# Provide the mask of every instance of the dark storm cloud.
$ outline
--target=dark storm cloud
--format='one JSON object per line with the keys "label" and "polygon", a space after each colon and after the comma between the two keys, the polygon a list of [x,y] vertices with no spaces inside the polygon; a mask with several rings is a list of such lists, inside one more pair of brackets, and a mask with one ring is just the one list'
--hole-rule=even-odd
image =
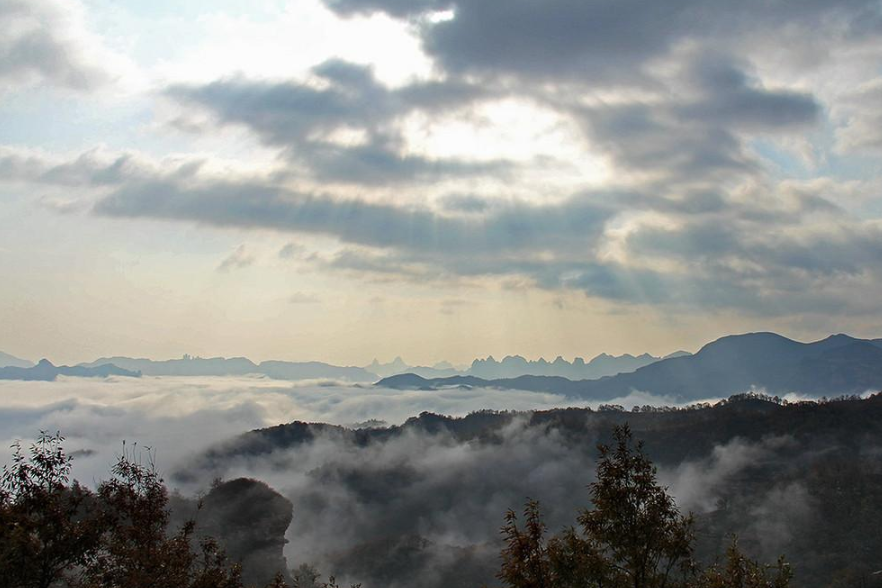
{"label": "dark storm cloud", "polygon": [[427,52],[450,72],[469,72],[492,76],[512,75],[552,81],[577,79],[589,86],[599,83],[641,80],[645,74],[644,66],[688,40],[700,40],[719,46],[736,45],[749,40],[754,33],[773,35],[783,26],[805,28],[810,35],[829,23],[836,23],[836,32],[852,39],[879,33],[882,16],[875,0],[765,2],[761,0],[738,2],[683,0],[656,2],[641,0],[555,0],[539,3],[528,0],[464,0],[405,2],[398,0],[325,0],[331,9],[343,15],[383,11],[394,17],[408,18],[438,10],[452,9],[453,18],[422,26],[422,39]]}
{"label": "dark storm cloud", "polygon": [[425,28],[423,40],[428,52],[450,70],[459,72],[472,71],[493,75],[515,74],[551,80],[572,76],[585,77],[587,83],[625,77],[636,78],[642,73],[638,66],[647,59],[664,51],[669,43],[665,23],[675,20],[689,3],[681,1],[659,3],[634,0],[594,3],[577,0],[563,0],[540,4],[527,0],[455,2],[455,18]]}

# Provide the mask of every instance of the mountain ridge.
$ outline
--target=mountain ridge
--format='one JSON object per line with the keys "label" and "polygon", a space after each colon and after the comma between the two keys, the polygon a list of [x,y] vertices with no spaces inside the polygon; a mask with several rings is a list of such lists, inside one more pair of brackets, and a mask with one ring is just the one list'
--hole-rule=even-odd
{"label": "mountain ridge", "polygon": [[647,365],[632,372],[590,380],[573,380],[541,376],[524,376],[513,378],[481,379],[446,378],[426,379],[411,374],[383,379],[377,385],[395,388],[413,388],[428,389],[460,385],[517,389],[560,394],[568,397],[602,401],[625,397],[635,391],[644,392],[681,402],[726,397],[753,389],[764,389],[773,394],[797,392],[819,395],[853,394],[882,388],[882,339],[859,339],[845,335],[834,335],[815,342],[802,343],[768,331],[725,336],[705,345],[693,355],[667,358]]}
{"label": "mountain ridge", "polygon": [[20,358],[4,352],[0,351],[0,368],[10,367],[25,368],[29,368],[35,365],[32,361]]}
{"label": "mountain ridge", "polygon": [[[328,537],[344,537],[322,543],[322,552],[341,575],[378,586],[412,586],[418,570],[429,570],[432,581],[417,584],[431,588],[489,584],[498,568],[498,549],[479,550],[492,542],[505,508],[518,508],[526,495],[541,502],[549,528],[561,528],[572,523],[572,513],[585,504],[599,445],[611,443],[613,426],[627,424],[684,510],[694,513],[698,539],[695,556],[709,562],[738,536],[740,546],[767,560],[782,552],[792,564],[799,586],[814,588],[832,586],[846,568],[877,570],[875,554],[882,553],[879,523],[882,518],[882,480],[878,452],[882,438],[882,393],[865,399],[849,398],[825,402],[783,402],[759,395],[741,395],[716,403],[677,409],[557,408],[534,411],[478,411],[458,418],[427,412],[387,428],[361,429],[298,421],[251,431],[208,448],[171,474],[174,480],[217,479],[255,463],[285,464],[304,480],[292,500],[303,528],[329,530]],[[465,529],[462,554],[451,554],[424,540],[448,536],[450,528]],[[442,472],[426,455],[444,455],[443,465],[456,464],[453,474]],[[397,544],[415,535],[415,547],[403,551]],[[450,447],[463,448],[458,462],[452,457]],[[439,514],[426,523],[426,511]]]}
{"label": "mountain ridge", "polygon": [[524,376],[546,376],[591,379],[628,372],[663,359],[688,355],[684,350],[660,357],[645,353],[638,355],[624,354],[617,356],[601,353],[588,362],[578,356],[570,363],[560,356],[550,362],[543,358],[528,360],[519,355],[507,356],[498,362],[491,356],[475,359],[469,367],[462,366],[458,368],[446,361],[438,362],[432,366],[409,366],[399,355],[391,362],[384,364],[375,359],[365,367],[341,366],[315,361],[298,362],[279,360],[269,360],[258,363],[244,357],[217,357],[205,358],[186,355],[181,358],[162,360],[121,356],[110,356],[79,364],[85,368],[109,364],[151,376],[238,376],[261,374],[276,379],[290,380],[336,378],[357,382],[375,382],[384,378],[407,373],[414,373],[428,379],[448,377],[476,377],[489,380],[493,374],[505,374],[509,378]]}
{"label": "mountain ridge", "polygon": [[98,377],[103,378],[111,376],[140,377],[141,373],[120,368],[112,364],[106,364],[96,367],[74,366],[56,366],[46,359],[42,359],[35,365],[29,368],[13,367],[0,368],[0,380],[52,381],[59,376],[88,377]]}
{"label": "mountain ridge", "polygon": [[333,378],[345,379],[355,382],[374,382],[377,376],[359,367],[351,367],[337,366],[321,362],[294,362],[271,360],[257,364],[245,357],[237,357],[227,358],[221,357],[203,358],[186,355],[180,359],[158,360],[117,356],[100,358],[92,362],[79,364],[84,367],[96,367],[109,364],[130,370],[136,370],[145,375],[154,376],[240,376],[257,374],[280,380],[291,380]]}
{"label": "mountain ridge", "polygon": [[627,353],[618,356],[605,353],[600,353],[587,362],[581,357],[575,357],[571,363],[559,355],[553,361],[549,361],[542,357],[536,360],[529,360],[520,355],[508,355],[497,361],[491,354],[484,358],[475,358],[468,367],[456,368],[447,362],[439,362],[432,366],[409,366],[399,355],[391,363],[383,364],[375,360],[364,368],[384,378],[407,373],[412,373],[428,379],[445,377],[468,376],[486,379],[513,378],[527,375],[540,376],[557,376],[572,379],[594,379],[632,371],[663,359],[691,355],[687,351],[680,350],[664,356],[654,356],[645,352],[637,356]]}

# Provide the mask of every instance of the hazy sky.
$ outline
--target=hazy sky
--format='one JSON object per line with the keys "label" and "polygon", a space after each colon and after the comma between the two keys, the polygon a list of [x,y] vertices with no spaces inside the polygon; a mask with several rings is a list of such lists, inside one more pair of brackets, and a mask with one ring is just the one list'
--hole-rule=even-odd
{"label": "hazy sky", "polygon": [[0,0],[0,351],[69,363],[112,353],[164,357],[192,354],[308,359],[361,364],[402,354],[410,363],[469,360],[478,355],[591,356],[601,351],[668,353],[732,332],[769,329],[806,340],[839,331],[882,337],[882,4],[877,0],[605,0],[241,0]]}

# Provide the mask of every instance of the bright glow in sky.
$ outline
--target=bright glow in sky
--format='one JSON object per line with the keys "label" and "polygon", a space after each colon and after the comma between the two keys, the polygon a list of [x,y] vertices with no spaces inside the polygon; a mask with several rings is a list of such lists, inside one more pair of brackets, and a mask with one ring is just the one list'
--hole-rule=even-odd
{"label": "bright glow in sky", "polygon": [[882,252],[882,10],[877,0],[710,3],[705,2],[468,0],[124,1],[98,0],[0,0],[0,350],[20,356],[72,363],[117,354],[138,356],[233,355],[357,364],[403,355],[409,363],[464,362],[483,355],[590,356],[603,351],[664,354],[734,332],[772,329],[805,340],[841,331],[879,337],[882,323]]}

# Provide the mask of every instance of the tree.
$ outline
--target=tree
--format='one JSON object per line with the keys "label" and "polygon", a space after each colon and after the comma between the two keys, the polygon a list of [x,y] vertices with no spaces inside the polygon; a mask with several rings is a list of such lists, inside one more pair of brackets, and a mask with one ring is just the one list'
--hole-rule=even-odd
{"label": "tree", "polygon": [[580,588],[586,586],[604,586],[604,581],[610,574],[609,564],[603,556],[599,545],[589,537],[578,534],[573,528],[569,528],[559,535],[546,540],[545,535],[546,530],[537,501],[528,500],[524,512],[525,525],[523,531],[519,528],[516,514],[510,510],[506,513],[506,524],[501,531],[506,539],[506,546],[502,553],[503,565],[497,577],[512,588]]}
{"label": "tree", "polygon": [[[293,588],[341,588],[337,582],[335,576],[330,576],[327,582],[322,582],[320,573],[312,566],[308,564],[301,564],[297,569],[292,570],[293,582]],[[281,577],[278,577],[276,583],[266,588],[288,588],[282,581]],[[361,584],[350,585],[350,588],[361,588]]]}
{"label": "tree", "polygon": [[[243,588],[241,568],[229,560],[217,541],[209,537],[196,540],[195,521],[190,520],[176,530],[170,530],[169,493],[148,452],[145,464],[137,454],[124,451],[112,469],[112,477],[99,485],[96,493],[70,480],[71,458],[64,453],[62,436],[42,432],[26,456],[19,443],[14,444],[13,461],[0,473],[0,588]],[[321,583],[316,573],[310,580],[319,588],[340,588],[333,578]],[[266,588],[287,588],[284,577],[279,573]]]}
{"label": "tree", "polygon": [[614,430],[615,447],[601,446],[596,481],[589,486],[593,509],[583,511],[578,520],[585,534],[599,545],[605,558],[610,563],[610,570],[615,586],[632,586],[636,588],[665,588],[673,571],[690,572],[692,564],[693,522],[691,515],[682,516],[673,499],[657,482],[656,469],[644,453],[642,442],[633,443],[631,431],[627,424]]}
{"label": "tree", "polygon": [[746,557],[738,548],[737,539],[733,540],[727,551],[725,565],[715,564],[710,567],[700,576],[695,584],[696,588],[787,588],[792,577],[792,570],[782,556],[774,566],[762,565]]}
{"label": "tree", "polygon": [[169,533],[168,491],[148,452],[148,462],[144,464],[127,455],[125,451],[113,468],[111,479],[100,484],[98,490],[99,500],[107,511],[108,520],[97,555],[85,571],[82,588],[242,588],[241,569],[230,564],[215,540],[208,538],[199,542],[199,552],[193,550],[195,524],[191,519],[175,532]]}
{"label": "tree", "polygon": [[506,543],[502,553],[502,565],[497,577],[511,588],[664,588],[676,586],[703,588],[786,588],[790,579],[789,568],[782,559],[779,563],[779,572],[770,584],[757,583],[766,580],[766,568],[744,557],[735,546],[730,550],[726,567],[714,566],[698,575],[693,555],[694,523],[691,515],[681,515],[673,499],[658,482],[656,469],[644,453],[642,443],[634,443],[629,426],[615,427],[613,446],[601,445],[596,481],[589,485],[592,508],[583,510],[577,517],[579,528],[571,527],[548,539],[537,501],[528,501],[524,513],[525,524],[522,530],[515,512],[508,511],[502,531]]}
{"label": "tree", "polygon": [[11,465],[4,466],[0,480],[0,570],[0,588],[32,587],[47,588],[59,581],[71,576],[91,563],[98,548],[106,519],[96,503],[94,493],[76,483],[69,485],[71,461],[62,448],[63,436],[42,431],[26,457],[19,442],[15,442]]}

